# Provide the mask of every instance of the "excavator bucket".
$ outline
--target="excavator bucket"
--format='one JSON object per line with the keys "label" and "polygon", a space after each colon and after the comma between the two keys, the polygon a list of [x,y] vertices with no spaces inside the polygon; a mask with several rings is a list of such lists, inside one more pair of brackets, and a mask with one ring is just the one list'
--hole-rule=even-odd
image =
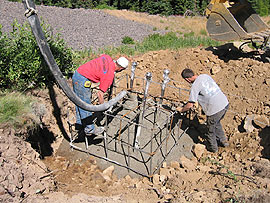
{"label": "excavator bucket", "polygon": [[251,6],[251,4],[245,0],[235,0],[231,1],[227,0],[212,0],[208,6],[206,10],[206,15],[208,19],[206,27],[210,37],[215,40],[222,41],[238,40],[243,39],[243,40],[260,39],[269,38],[270,31],[268,26],[263,22],[259,16]]}

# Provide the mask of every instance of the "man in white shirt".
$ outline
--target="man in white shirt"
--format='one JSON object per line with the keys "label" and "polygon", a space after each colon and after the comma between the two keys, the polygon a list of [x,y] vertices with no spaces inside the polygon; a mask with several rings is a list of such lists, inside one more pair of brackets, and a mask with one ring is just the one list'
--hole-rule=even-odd
{"label": "man in white shirt", "polygon": [[195,102],[198,102],[201,106],[203,110],[207,117],[207,128],[206,139],[208,144],[207,149],[212,152],[218,152],[218,146],[225,147],[229,145],[227,141],[227,137],[225,136],[224,131],[220,122],[224,117],[229,106],[229,103],[227,98],[216,83],[212,78],[212,77],[206,74],[197,75],[190,69],[184,69],[181,74],[182,76],[187,82],[192,84],[190,92],[189,101],[183,108],[179,109],[180,112],[185,112],[192,108]]}

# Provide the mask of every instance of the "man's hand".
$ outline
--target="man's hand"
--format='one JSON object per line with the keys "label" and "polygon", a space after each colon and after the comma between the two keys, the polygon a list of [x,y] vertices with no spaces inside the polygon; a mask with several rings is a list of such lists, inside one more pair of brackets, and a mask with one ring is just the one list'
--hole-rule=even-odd
{"label": "man's hand", "polygon": [[184,107],[177,107],[176,110],[181,113],[183,108]]}
{"label": "man's hand", "polygon": [[178,112],[179,111],[181,113],[185,112],[192,108],[194,104],[195,103],[189,102],[185,105],[183,106],[185,107],[178,107],[176,108]]}

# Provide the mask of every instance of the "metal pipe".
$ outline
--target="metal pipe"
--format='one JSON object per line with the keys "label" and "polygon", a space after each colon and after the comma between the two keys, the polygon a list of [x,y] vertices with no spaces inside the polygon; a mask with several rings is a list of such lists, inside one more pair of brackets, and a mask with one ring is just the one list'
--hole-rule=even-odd
{"label": "metal pipe", "polygon": [[168,76],[170,72],[168,69],[164,69],[163,74],[163,81],[161,87],[161,98],[159,104],[162,104],[163,98],[165,93],[165,89],[167,84],[170,80],[169,76]]}
{"label": "metal pipe", "polygon": [[142,120],[143,120],[145,111],[146,100],[148,95],[149,88],[152,78],[152,74],[151,72],[147,72],[146,75],[146,84],[144,93],[143,104]]}
{"label": "metal pipe", "polygon": [[137,67],[137,62],[133,62],[132,65],[131,70],[130,85],[130,89],[134,88],[133,87],[135,75],[136,65]]}
{"label": "metal pipe", "polygon": [[[149,88],[152,78],[152,74],[151,72],[147,72],[145,78],[146,78],[146,82],[144,94],[143,103],[143,108],[141,116],[141,122],[140,120],[138,121],[142,123],[143,121],[145,110],[146,100],[148,93]],[[135,148],[139,148],[139,143],[138,139],[141,133],[141,127],[139,124],[137,131],[135,141]]]}

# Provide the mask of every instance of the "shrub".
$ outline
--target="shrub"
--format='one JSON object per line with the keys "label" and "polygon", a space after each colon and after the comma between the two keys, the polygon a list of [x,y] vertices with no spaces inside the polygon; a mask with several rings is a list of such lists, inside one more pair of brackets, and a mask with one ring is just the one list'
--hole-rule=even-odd
{"label": "shrub", "polygon": [[7,54],[5,50],[9,43],[7,35],[2,33],[2,26],[0,23],[0,87],[5,87],[6,85],[5,77],[7,74],[8,72],[6,67],[5,69],[5,65],[8,64],[8,58],[4,56],[8,54],[8,51]]}
{"label": "shrub", "polygon": [[114,10],[117,9],[111,6],[109,6],[105,4],[100,4],[102,5],[98,5],[93,9],[103,9]]}
{"label": "shrub", "polygon": [[145,11],[150,14],[159,14],[167,16],[173,14],[173,12],[172,8],[170,4],[170,1],[164,0],[157,1],[155,0],[149,0],[144,2],[142,7],[142,11]]}
{"label": "shrub", "polygon": [[[23,90],[36,86],[44,86],[45,84],[54,80],[46,63],[40,51],[34,36],[29,25],[26,23],[21,25],[14,21],[12,25],[13,29],[8,35],[1,32],[1,25],[0,28],[0,39],[1,43],[0,48],[0,89]],[[60,38],[59,34],[53,36],[49,29],[49,25],[42,25],[46,38],[57,64],[65,76],[73,69],[72,54],[72,50],[66,47],[64,40]]]}
{"label": "shrub", "polygon": [[129,36],[125,36],[124,38],[123,36],[122,43],[125,44],[135,44],[134,40],[130,37]]}

